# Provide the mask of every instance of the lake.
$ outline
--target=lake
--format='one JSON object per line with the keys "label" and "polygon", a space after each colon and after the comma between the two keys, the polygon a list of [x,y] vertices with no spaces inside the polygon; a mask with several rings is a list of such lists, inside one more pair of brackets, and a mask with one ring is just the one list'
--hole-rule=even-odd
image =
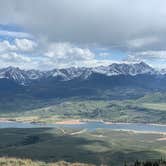
{"label": "lake", "polygon": [[91,131],[95,130],[99,128],[115,130],[132,130],[140,132],[166,132],[166,125],[155,125],[151,124],[133,123],[119,123],[107,124],[100,122],[89,122],[81,124],[74,124],[70,125],[64,124],[39,124],[16,122],[0,122],[0,128],[40,128],[57,127],[74,128],[78,128],[83,129],[83,128],[88,130]]}

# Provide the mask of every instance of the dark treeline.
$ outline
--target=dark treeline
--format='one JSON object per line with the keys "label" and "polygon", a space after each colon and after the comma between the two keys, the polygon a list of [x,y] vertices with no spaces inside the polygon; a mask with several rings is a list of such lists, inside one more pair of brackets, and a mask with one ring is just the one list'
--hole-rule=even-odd
{"label": "dark treeline", "polygon": [[166,161],[161,159],[160,160],[154,161],[138,161],[138,160],[134,162],[136,163],[133,164],[127,164],[129,163],[125,162],[124,166],[166,166]]}

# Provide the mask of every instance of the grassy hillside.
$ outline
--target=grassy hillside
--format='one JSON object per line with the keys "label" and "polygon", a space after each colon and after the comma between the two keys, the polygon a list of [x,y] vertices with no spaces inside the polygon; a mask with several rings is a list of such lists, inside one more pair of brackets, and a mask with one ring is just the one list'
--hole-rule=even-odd
{"label": "grassy hillside", "polygon": [[63,161],[54,163],[50,163],[35,161],[33,161],[29,159],[21,159],[13,158],[1,157],[0,160],[0,166],[95,166],[91,164],[72,163],[65,162]]}
{"label": "grassy hillside", "polygon": [[122,100],[98,99],[77,98],[59,99],[54,99],[42,101],[43,100],[23,99],[15,99],[10,102],[2,101],[0,103],[0,117],[5,117],[14,120],[36,122],[53,123],[59,121],[63,119],[86,119],[101,120],[117,122],[132,122],[155,123],[166,123],[166,93],[151,93],[138,98],[139,99]]}
{"label": "grassy hillside", "polygon": [[99,165],[103,164],[117,166],[122,166],[126,160],[128,163],[132,163],[137,160],[154,160],[166,157],[166,144],[165,140],[160,138],[165,138],[165,136],[158,134],[142,134],[130,132],[122,132],[107,130],[99,130],[91,132],[78,132],[78,130],[56,129],[0,129],[0,155],[1,157],[5,156],[23,159],[27,158],[34,161],[49,162],[49,163],[63,161],[74,163],[78,162],[83,163]]}
{"label": "grassy hillside", "polygon": [[[93,119],[99,120],[101,119],[106,121],[121,122],[132,122],[155,123],[166,123],[166,105],[165,103],[166,99],[165,94],[157,93],[153,93],[137,99],[131,100],[106,100],[84,99],[72,98],[65,100],[57,100],[45,101],[45,103],[40,104],[40,102],[34,104],[34,102],[31,103],[32,106],[36,106],[38,108],[33,108],[12,111],[8,112],[2,110],[0,114],[2,118],[3,117],[9,118],[13,120],[17,120],[35,122],[53,123],[60,120],[65,119]],[[26,103],[22,102],[22,107],[26,108]],[[18,106],[19,109],[21,108]]]}
{"label": "grassy hillside", "polygon": [[[33,161],[29,159],[21,159],[13,158],[1,157],[0,160],[0,166],[96,166],[92,164],[75,163],[64,162],[64,161],[54,163],[50,163],[35,161]],[[127,162],[123,162],[125,163],[121,166],[166,166],[166,161],[162,160],[150,161],[137,161],[139,160],[136,161],[132,164],[127,164]]]}

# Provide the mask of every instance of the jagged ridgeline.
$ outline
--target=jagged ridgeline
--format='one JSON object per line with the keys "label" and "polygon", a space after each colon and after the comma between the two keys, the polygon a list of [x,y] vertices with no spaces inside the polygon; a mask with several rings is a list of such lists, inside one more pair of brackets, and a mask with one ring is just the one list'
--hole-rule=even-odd
{"label": "jagged ridgeline", "polygon": [[[159,72],[145,63],[141,62],[142,63],[130,64],[113,64],[109,66],[101,66],[93,68],[76,68],[58,69],[54,69],[50,71],[46,71],[30,70],[26,71],[18,68],[8,67],[9,68],[0,69],[0,89],[1,93],[0,98],[5,98],[23,96],[24,98],[28,97],[43,98],[53,98],[76,97],[92,97],[99,98],[105,96],[112,98],[110,99],[133,98],[145,94],[146,92],[157,91],[162,91],[162,92],[166,90],[166,76],[164,70]],[[134,90],[130,95],[128,94],[124,96],[123,95],[132,90]]]}
{"label": "jagged ridgeline", "polygon": [[71,67],[73,68],[59,69],[54,69],[49,71],[29,70],[22,70],[18,68],[13,67],[9,67],[1,69],[0,70],[0,78],[3,79],[7,79],[12,80],[17,83],[23,85],[27,85],[36,80],[42,80],[51,78],[55,78],[60,81],[67,81],[75,79],[79,79],[86,80],[93,76],[94,74],[98,74],[109,77],[113,76],[122,75],[130,75],[132,76],[144,74],[156,75],[165,73],[163,69],[160,73],[148,65],[143,62],[140,63],[134,64],[118,64],[114,63],[114,64],[107,66],[102,66],[91,68],[87,68],[83,67],[79,68]]}

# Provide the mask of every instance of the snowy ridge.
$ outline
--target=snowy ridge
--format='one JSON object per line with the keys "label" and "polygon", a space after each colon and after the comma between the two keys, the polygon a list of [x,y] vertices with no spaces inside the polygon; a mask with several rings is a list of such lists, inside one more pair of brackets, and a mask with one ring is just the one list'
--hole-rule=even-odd
{"label": "snowy ridge", "polygon": [[65,69],[54,69],[50,71],[29,70],[22,70],[18,68],[12,67],[11,67],[0,69],[0,79],[4,78],[13,80],[18,83],[22,85],[25,85],[35,80],[51,78],[60,78],[61,81],[66,81],[78,78],[81,79],[88,79],[91,75],[95,73],[104,75],[108,76],[121,75],[129,75],[134,76],[140,74],[162,74],[165,72],[158,72],[154,69],[142,61],[141,63],[129,64],[124,64],[126,63],[121,64],[117,64],[115,63],[108,66],[102,66],[91,68],[84,68],[86,67],[77,68],[73,67]]}
{"label": "snowy ridge", "polygon": [[117,64],[115,63],[109,66],[105,67],[103,66],[94,68],[93,70],[94,72],[104,74],[108,76],[117,75],[131,75],[135,76],[133,75],[144,74],[156,74],[156,71],[151,67],[145,63],[143,62],[139,63],[133,64]]}
{"label": "snowy ridge", "polygon": [[29,71],[22,70],[18,68],[12,67],[6,67],[8,68],[0,69],[0,79],[5,78],[11,80],[13,80],[18,83],[22,85],[25,85],[32,81],[32,80],[39,79],[44,76],[44,73],[36,70],[27,70]]}

